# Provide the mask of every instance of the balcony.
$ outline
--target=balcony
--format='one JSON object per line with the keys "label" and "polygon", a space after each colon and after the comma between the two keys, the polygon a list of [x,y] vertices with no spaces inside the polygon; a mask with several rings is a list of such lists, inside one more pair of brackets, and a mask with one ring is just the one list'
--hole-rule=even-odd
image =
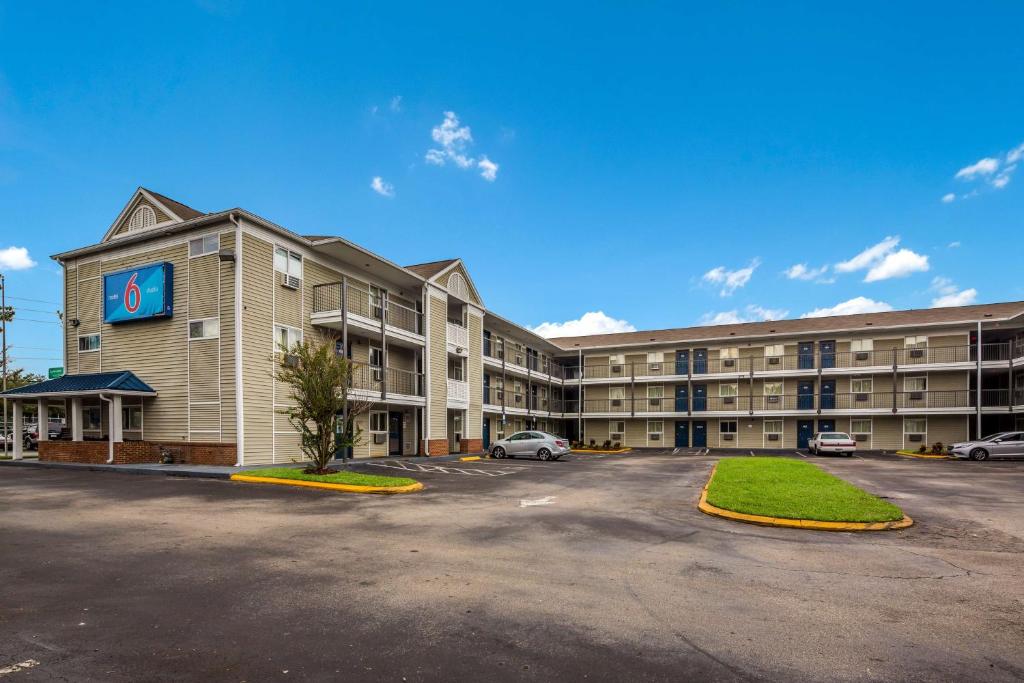
{"label": "balcony", "polygon": [[448,321],[446,325],[446,339],[449,352],[462,356],[468,356],[469,342],[469,336],[468,329],[459,324]]}
{"label": "balcony", "polygon": [[337,282],[313,286],[313,308],[310,319],[315,324],[324,324],[330,326],[335,326],[342,314],[343,303],[352,321],[373,328],[375,320],[378,327],[382,318],[388,328],[401,333],[422,336],[423,332],[421,312],[392,300],[387,300],[367,289],[351,283]]}
{"label": "balcony", "polygon": [[546,397],[541,395],[533,396],[522,391],[506,390],[493,387],[484,387],[483,402],[490,410],[501,409],[531,413],[556,415],[566,413],[576,414],[578,407],[578,400],[566,400],[560,397]]}
{"label": "balcony", "polygon": [[351,388],[360,392],[385,396],[389,398],[396,396],[417,397],[424,397],[424,384],[422,374],[398,368],[373,366],[362,364],[354,364]]}
{"label": "balcony", "polygon": [[533,354],[525,347],[508,345],[508,349],[502,341],[493,340],[485,337],[483,349],[484,359],[494,365],[500,365],[513,372],[544,377],[544,382],[549,377],[554,380],[574,379],[576,376],[569,376],[567,372],[577,368],[569,368],[561,365],[549,358]]}
{"label": "balcony", "polygon": [[468,408],[469,404],[469,386],[467,382],[457,379],[447,378],[447,399],[448,407],[453,408]]}

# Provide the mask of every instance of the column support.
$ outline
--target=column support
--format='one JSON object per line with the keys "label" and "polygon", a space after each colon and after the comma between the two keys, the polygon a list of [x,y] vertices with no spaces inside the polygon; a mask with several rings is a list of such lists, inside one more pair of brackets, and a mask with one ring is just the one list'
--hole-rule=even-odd
{"label": "column support", "polygon": [[83,412],[82,399],[79,397],[72,397],[70,400],[70,409],[66,416],[71,422],[71,433],[72,441],[79,442],[84,441],[83,430]]}
{"label": "column support", "polygon": [[12,402],[13,409],[11,430],[12,432],[12,457],[15,461],[23,459],[23,443],[24,439],[23,422],[23,404],[21,400],[14,399]]}
{"label": "column support", "polygon": [[37,398],[37,422],[38,442],[48,441],[48,426],[49,422],[48,417],[48,406],[49,402],[47,398]]}

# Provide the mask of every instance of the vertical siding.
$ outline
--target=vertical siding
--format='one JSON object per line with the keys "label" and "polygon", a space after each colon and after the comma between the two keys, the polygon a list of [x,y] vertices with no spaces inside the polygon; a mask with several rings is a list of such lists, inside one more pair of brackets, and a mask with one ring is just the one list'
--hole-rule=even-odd
{"label": "vertical siding", "polygon": [[[236,330],[234,289],[235,285],[235,264],[219,264],[219,282],[220,298],[218,314],[220,319],[219,355],[220,361],[221,439],[227,442],[235,442],[237,437],[236,393],[235,376],[236,343],[235,338]],[[220,235],[220,244],[222,249],[235,249],[235,236],[233,232],[225,232]]]}
{"label": "vertical siding", "polygon": [[272,356],[273,340],[272,336],[273,254],[272,245],[247,234],[242,235],[242,256],[243,278],[242,289],[243,319],[240,326],[243,334],[243,386],[245,442],[245,464],[269,463],[273,461],[273,410],[272,375],[274,366]]}
{"label": "vertical siding", "polygon": [[[219,339],[192,340],[187,342],[188,373],[187,384],[188,406],[188,432],[190,441],[217,442],[221,440],[221,345]],[[220,301],[220,261],[216,253],[187,259],[186,285],[188,293],[185,315],[188,320],[203,319],[217,317],[219,325]]]}
{"label": "vertical siding", "polygon": [[430,370],[430,388],[428,400],[428,409],[430,413],[430,430],[429,439],[442,439],[447,437],[447,354],[446,335],[447,301],[428,295],[427,300],[430,312],[428,347]]}
{"label": "vertical siding", "polygon": [[465,438],[472,439],[482,439],[483,370],[482,341],[483,321],[482,317],[469,312],[468,320],[469,352],[467,378],[469,385],[469,407],[466,415]]}

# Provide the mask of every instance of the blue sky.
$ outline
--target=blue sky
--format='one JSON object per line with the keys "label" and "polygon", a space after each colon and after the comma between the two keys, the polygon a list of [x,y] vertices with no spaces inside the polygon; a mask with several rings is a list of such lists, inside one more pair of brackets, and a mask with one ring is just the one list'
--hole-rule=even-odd
{"label": "blue sky", "polygon": [[206,211],[241,206],[300,232],[340,234],[403,264],[461,255],[490,309],[529,326],[585,319],[547,332],[660,327],[842,310],[1024,299],[1019,267],[1024,176],[1015,177],[1024,102],[1024,7],[1018,3],[867,3],[838,7],[801,3],[620,3],[526,4],[316,4],[202,0],[192,3],[6,3],[0,6],[0,261],[19,312],[8,339],[23,365],[37,369],[59,364],[59,327],[52,323],[61,281],[49,254],[97,241],[138,184]]}

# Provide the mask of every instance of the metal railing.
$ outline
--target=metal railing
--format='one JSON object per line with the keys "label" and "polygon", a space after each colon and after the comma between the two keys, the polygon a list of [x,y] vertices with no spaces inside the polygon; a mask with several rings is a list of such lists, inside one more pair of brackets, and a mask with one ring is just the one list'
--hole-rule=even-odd
{"label": "metal railing", "polygon": [[[653,412],[692,413],[711,412],[741,413],[758,412],[842,411],[865,410],[970,409],[975,406],[973,390],[954,390],[848,393],[712,396],[649,398],[651,397],[584,399],[584,413],[627,414]],[[983,406],[1009,406],[1010,390],[983,390]]]}
{"label": "metal railing", "polygon": [[424,396],[424,386],[422,374],[402,369],[391,367],[372,366],[363,364],[354,364],[352,372],[352,389],[376,392],[381,392],[384,388],[384,378],[388,379],[386,385],[388,394],[399,394],[411,396]]}
{"label": "metal railing", "polygon": [[483,356],[499,361],[503,360],[508,364],[527,369],[534,373],[547,375],[555,379],[572,379],[565,374],[566,368],[547,356],[531,353],[527,347],[507,344],[502,340],[496,340],[484,337]]}
{"label": "metal railing", "polygon": [[[384,298],[367,289],[349,282],[345,288],[344,302],[348,312],[368,318],[379,320],[386,314],[386,324],[393,327],[417,334],[422,334],[422,312],[389,299],[384,306]],[[341,313],[343,282],[336,282],[313,286],[313,313]]]}

